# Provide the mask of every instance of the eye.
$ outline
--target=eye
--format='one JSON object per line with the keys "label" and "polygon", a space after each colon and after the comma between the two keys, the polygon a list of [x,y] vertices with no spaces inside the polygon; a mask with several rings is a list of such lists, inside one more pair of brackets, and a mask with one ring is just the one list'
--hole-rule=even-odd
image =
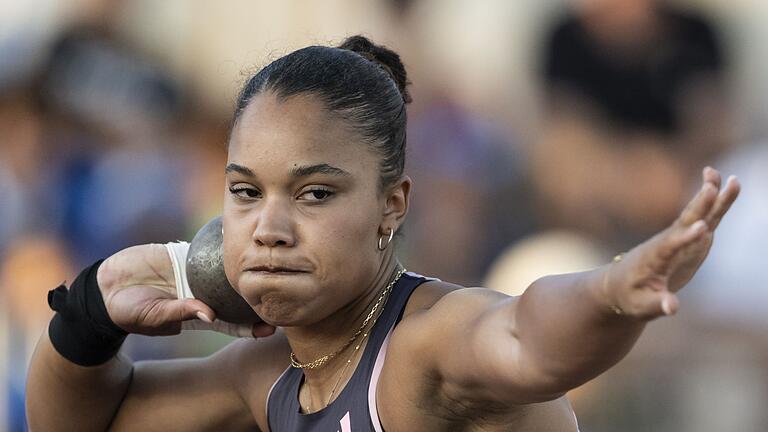
{"label": "eye", "polygon": [[326,201],[331,198],[335,194],[330,190],[316,187],[311,189],[310,189],[303,192],[299,195],[298,199],[306,201],[319,202]]}
{"label": "eye", "polygon": [[257,199],[261,197],[261,193],[257,188],[250,187],[243,185],[234,185],[229,188],[229,192],[233,195],[240,199],[246,200],[250,200]]}

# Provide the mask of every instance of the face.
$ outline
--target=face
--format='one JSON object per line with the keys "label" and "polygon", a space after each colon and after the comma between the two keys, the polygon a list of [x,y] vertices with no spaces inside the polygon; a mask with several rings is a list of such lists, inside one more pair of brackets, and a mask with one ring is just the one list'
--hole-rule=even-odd
{"label": "face", "polygon": [[344,121],[334,116],[315,97],[302,95],[280,100],[267,93],[254,97],[234,128],[229,146],[223,218],[225,271],[230,282],[267,323],[282,326],[307,325],[325,318],[362,295],[371,284],[385,256],[376,247],[380,233],[397,227],[406,213],[408,182],[383,192],[379,188],[379,158]]}

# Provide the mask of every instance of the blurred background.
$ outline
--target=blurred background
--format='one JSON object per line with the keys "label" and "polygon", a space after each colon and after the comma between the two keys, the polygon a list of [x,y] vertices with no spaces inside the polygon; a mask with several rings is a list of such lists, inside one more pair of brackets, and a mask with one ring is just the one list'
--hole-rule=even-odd
{"label": "blurred background", "polygon": [[[74,277],[83,266],[132,244],[189,239],[207,220],[221,212],[226,134],[237,90],[250,73],[281,55],[309,44],[333,44],[360,32],[400,52],[412,80],[407,171],[415,181],[413,202],[400,255],[409,269],[456,283],[486,286],[517,295],[538,276],[596,267],[667,225],[699,186],[701,169],[706,163],[740,177],[744,191],[720,229],[713,251],[697,277],[683,293],[680,316],[652,323],[632,353],[620,365],[570,394],[583,431],[711,431],[764,432],[768,430],[768,291],[759,271],[765,267],[768,238],[768,65],[768,2],[757,0],[548,0],[430,0],[228,1],[0,0],[0,431],[25,431],[23,398],[27,360],[51,315],[45,292]],[[125,350],[135,359],[206,355],[229,342],[227,336],[194,332],[171,338],[129,337]]]}

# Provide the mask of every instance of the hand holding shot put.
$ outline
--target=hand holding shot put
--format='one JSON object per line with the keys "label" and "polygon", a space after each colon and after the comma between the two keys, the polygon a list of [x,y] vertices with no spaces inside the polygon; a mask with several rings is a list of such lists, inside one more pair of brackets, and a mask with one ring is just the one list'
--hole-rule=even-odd
{"label": "hand holding shot put", "polygon": [[[407,216],[412,182],[404,172],[406,107],[410,100],[405,69],[397,54],[356,35],[337,47],[307,47],[277,59],[250,78],[238,98],[228,148],[222,230],[214,219],[190,244],[144,245],[129,248],[88,268],[69,286],[53,290],[50,303],[57,312],[33,357],[27,391],[30,430],[125,431],[439,431],[578,431],[574,414],[564,394],[615,365],[630,350],[649,320],[676,312],[680,306],[675,293],[689,281],[708,253],[715,229],[738,195],[740,184],[733,178],[722,185],[718,171],[705,168],[702,187],[670,227],[605,266],[590,271],[540,278],[517,298],[483,288],[466,288],[406,271],[395,255],[396,234]],[[127,333],[163,335],[203,326],[243,336],[208,358],[134,362],[118,352]]]}
{"label": "hand holding shot put", "polygon": [[208,329],[236,336],[268,336],[274,332],[274,327],[264,324],[243,299],[236,293],[228,282],[224,273],[221,251],[221,218],[216,218],[201,229],[191,244],[178,243],[142,245],[126,249],[109,258],[100,266],[97,277],[99,287],[109,316],[116,325],[130,333],[150,335],[168,335],[177,334],[183,329]]}

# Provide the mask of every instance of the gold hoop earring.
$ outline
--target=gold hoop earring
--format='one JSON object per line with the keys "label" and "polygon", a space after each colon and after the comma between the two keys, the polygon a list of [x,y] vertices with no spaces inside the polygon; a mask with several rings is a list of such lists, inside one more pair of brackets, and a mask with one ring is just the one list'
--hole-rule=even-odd
{"label": "gold hoop earring", "polygon": [[386,245],[382,246],[382,240],[384,239],[385,235],[380,235],[377,246],[379,251],[383,251],[388,247],[392,240],[394,235],[394,229],[390,227],[390,231]]}

